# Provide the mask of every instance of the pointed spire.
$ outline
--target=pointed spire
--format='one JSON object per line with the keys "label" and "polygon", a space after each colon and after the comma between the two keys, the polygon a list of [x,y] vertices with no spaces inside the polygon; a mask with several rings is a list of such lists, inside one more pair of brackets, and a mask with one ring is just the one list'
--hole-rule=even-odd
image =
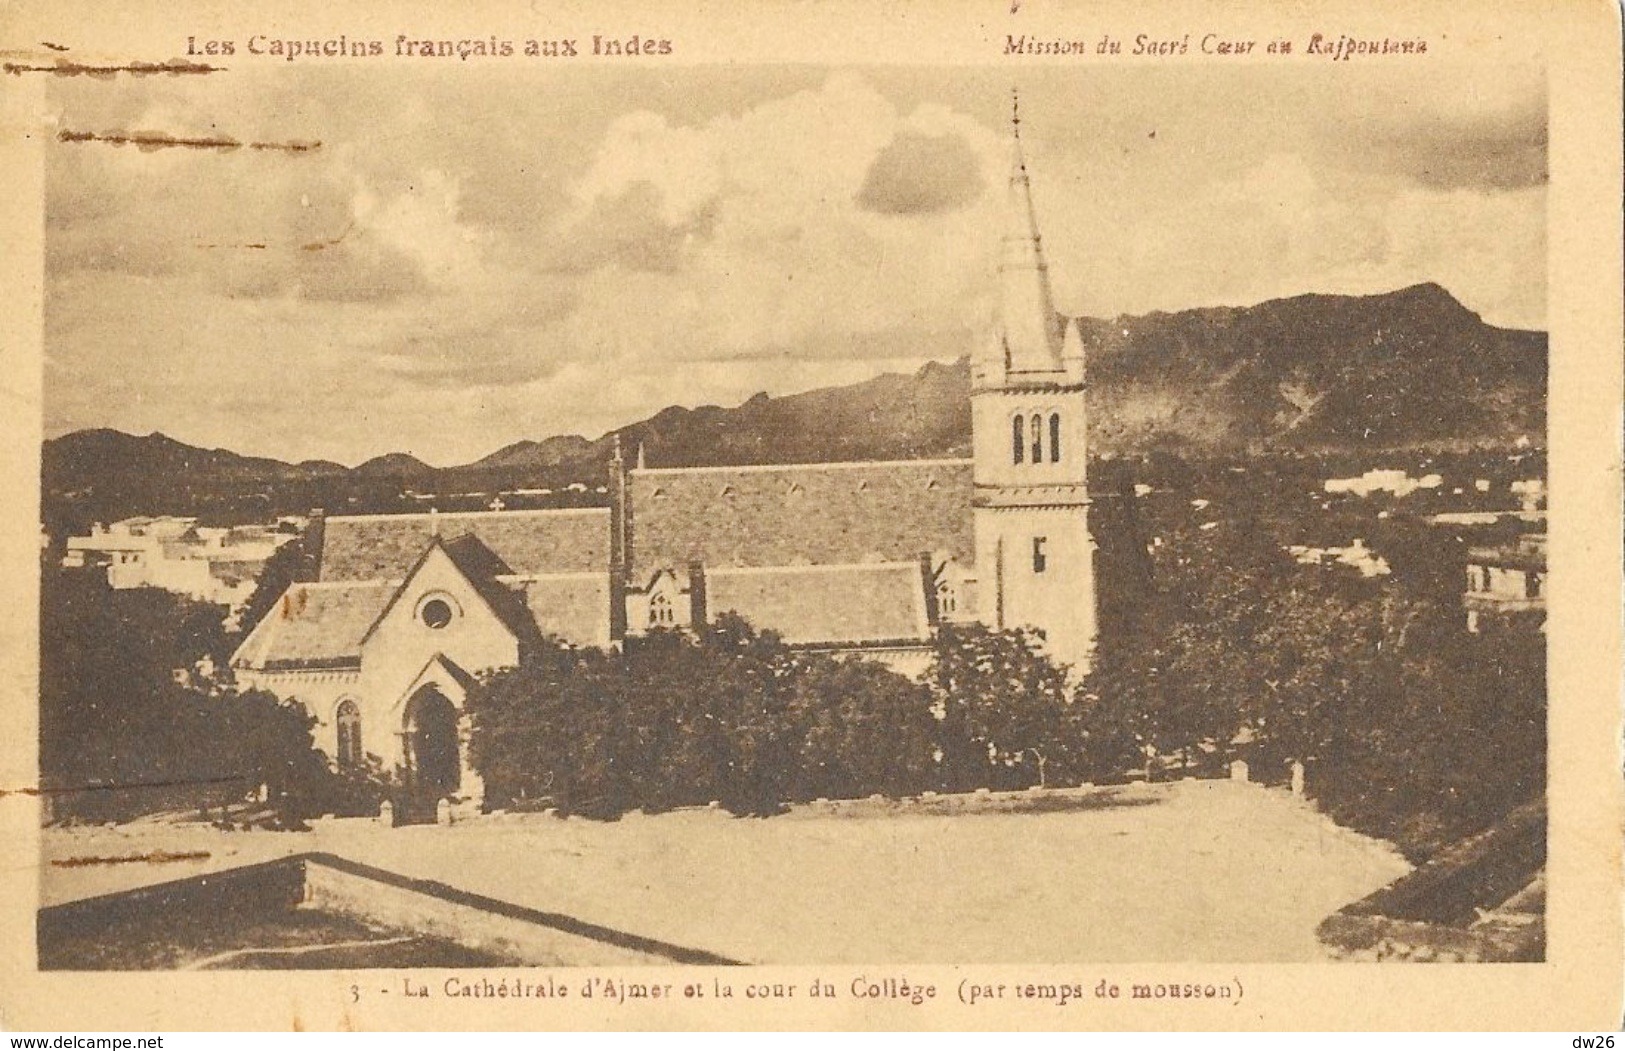
{"label": "pointed spire", "polygon": [[1064,328],[1064,335],[1061,354],[1063,362],[1070,364],[1074,362],[1081,364],[1085,360],[1086,354],[1082,341],[1080,327],[1076,318],[1068,318],[1063,322]]}
{"label": "pointed spire", "polygon": [[1012,165],[1011,175],[1012,181],[1018,172],[1025,179],[1026,173],[1020,133],[1021,117],[1020,118],[1019,90],[1012,86],[1011,93],[1011,125],[1012,147]]}
{"label": "pointed spire", "polygon": [[1018,92],[1013,87],[1011,118],[1012,153],[1008,187],[1008,214],[999,263],[999,330],[1011,368],[1017,371],[1049,371],[1061,369],[1062,324],[1055,309],[1021,141],[1021,118]]}
{"label": "pointed spire", "polygon": [[641,471],[646,469],[645,448],[643,442],[639,440],[636,450],[636,468]]}

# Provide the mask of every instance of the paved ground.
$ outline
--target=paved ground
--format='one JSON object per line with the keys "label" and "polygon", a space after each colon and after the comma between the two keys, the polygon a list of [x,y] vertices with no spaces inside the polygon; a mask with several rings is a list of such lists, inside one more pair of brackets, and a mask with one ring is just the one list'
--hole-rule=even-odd
{"label": "paved ground", "polygon": [[[861,803],[806,807],[772,819],[737,819],[709,810],[631,817],[612,824],[532,815],[485,817],[458,826],[387,829],[365,821],[339,821],[309,833],[225,833],[201,826],[152,823],[94,830],[46,830],[43,897],[49,904],[301,851],[324,850],[395,871],[635,933],[758,963],[870,962],[1295,961],[1323,958],[1313,928],[1329,913],[1404,874],[1409,867],[1391,848],[1339,828],[1283,792],[1224,782],[1191,783],[1010,799],[947,796],[926,805]],[[126,857],[155,852],[209,855],[157,863],[61,864],[72,859]]]}

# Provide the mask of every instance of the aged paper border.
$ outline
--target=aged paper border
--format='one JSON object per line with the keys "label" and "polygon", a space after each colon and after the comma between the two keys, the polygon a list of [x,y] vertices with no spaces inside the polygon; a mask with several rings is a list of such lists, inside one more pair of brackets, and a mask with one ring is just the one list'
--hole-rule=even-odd
{"label": "aged paper border", "polygon": [[[1477,0],[1441,5],[1343,0],[1317,6],[1247,3],[997,0],[916,3],[807,0],[752,5],[641,0],[533,5],[465,0],[455,5],[377,3],[357,11],[318,1],[257,5],[205,0],[145,0],[117,5],[37,0],[0,12],[0,45],[9,60],[45,56],[40,40],[69,42],[80,60],[160,61],[180,56],[187,34],[243,34],[263,25],[295,37],[409,27],[430,36],[539,35],[543,26],[569,35],[611,26],[673,38],[680,45],[668,64],[784,62],[1020,66],[1077,59],[1002,58],[1003,34],[1012,29],[1045,35],[1223,32],[1304,39],[1311,31],[1428,37],[1436,60],[1544,62],[1549,74],[1550,146],[1549,246],[1551,574],[1549,961],[1525,965],[1183,965],[772,967],[754,973],[781,982],[898,976],[937,983],[941,996],[928,1009],[853,1001],[776,1003],[681,1001],[611,1009],[588,1001],[349,1000],[350,973],[36,973],[33,940],[38,848],[36,777],[37,578],[41,370],[43,149],[55,130],[42,121],[43,75],[0,77],[4,310],[0,312],[0,582],[9,612],[0,619],[0,695],[6,715],[0,774],[5,893],[0,898],[0,1027],[13,1030],[790,1028],[1047,1029],[1617,1029],[1622,1004],[1620,709],[1621,655],[1621,110],[1619,9],[1609,0],[1514,6]],[[962,1006],[951,991],[971,973],[995,981],[1241,981],[1246,991],[1241,1003],[1099,1002]],[[710,980],[707,968],[672,971],[675,980]]]}

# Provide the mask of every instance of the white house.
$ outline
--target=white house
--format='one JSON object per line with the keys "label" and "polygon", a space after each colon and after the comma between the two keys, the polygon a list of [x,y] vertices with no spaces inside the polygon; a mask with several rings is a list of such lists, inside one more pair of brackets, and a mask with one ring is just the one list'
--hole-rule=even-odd
{"label": "white house", "polygon": [[195,518],[142,516],[122,520],[107,526],[96,524],[89,535],[68,537],[63,563],[66,568],[105,567],[109,585],[116,589],[155,587],[237,609],[246,602],[266,561],[283,544],[294,539],[296,534],[265,526],[199,527]]}
{"label": "white house", "polygon": [[1524,534],[1512,545],[1470,548],[1466,570],[1467,581],[1464,602],[1467,630],[1478,633],[1488,620],[1544,631],[1547,581],[1546,534]]}

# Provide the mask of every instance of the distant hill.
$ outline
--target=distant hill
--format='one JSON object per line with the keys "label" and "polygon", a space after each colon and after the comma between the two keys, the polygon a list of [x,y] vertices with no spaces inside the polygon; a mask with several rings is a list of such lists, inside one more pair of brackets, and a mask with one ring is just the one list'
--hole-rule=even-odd
{"label": "distant hill", "polygon": [[345,474],[349,469],[343,465],[333,461],[321,460],[306,460],[294,465],[296,470],[301,475],[307,477],[319,477]]}
{"label": "distant hill", "polygon": [[468,465],[469,468],[499,470],[551,467],[580,462],[593,458],[595,444],[578,435],[551,437],[543,441],[523,440],[504,447]]}
{"label": "distant hill", "polygon": [[416,480],[432,478],[437,470],[412,455],[398,452],[382,455],[368,460],[353,468],[355,474],[367,476]]}
{"label": "distant hill", "polygon": [[[1544,445],[1548,340],[1544,333],[1500,329],[1486,324],[1438,285],[1424,284],[1373,297],[1307,295],[1240,308],[1212,308],[1079,322],[1089,353],[1091,443],[1095,453],[1245,454],[1287,450],[1356,452],[1510,444],[1522,436]],[[931,362],[911,375],[885,374],[863,382],[780,397],[759,394],[738,406],[671,407],[592,442],[576,435],[516,442],[468,465],[436,469],[405,453],[385,454],[351,469],[326,461],[284,462],[189,446],[159,434],[140,437],[101,428],[46,441],[41,462],[48,519],[102,517],[229,505],[233,513],[302,511],[314,506],[373,509],[401,498],[401,485],[447,493],[601,482],[618,434],[628,460],[641,448],[650,466],[896,459],[969,454],[969,362],[950,364]]]}
{"label": "distant hill", "polygon": [[968,455],[970,448],[969,363],[963,360],[950,364],[930,362],[911,375],[886,374],[859,383],[775,398],[760,393],[737,407],[667,408],[645,421],[619,430],[627,457],[641,444],[651,466],[810,462]]}
{"label": "distant hill", "polygon": [[1092,433],[1096,449],[1119,452],[1269,449],[1386,449],[1510,442],[1523,435],[1543,444],[1546,424],[1547,335],[1490,327],[1437,284],[1422,284],[1387,294],[1361,297],[1306,295],[1245,308],[1215,308],[1084,323],[1092,386]]}
{"label": "distant hill", "polygon": [[144,437],[104,428],[78,431],[44,443],[42,453],[42,474],[48,491],[55,485],[84,488],[107,474],[132,472],[151,477],[156,481],[194,475],[251,480],[305,478],[347,471],[341,464],[312,460],[292,465],[275,459],[245,456],[223,449],[204,449],[183,443],[156,432]]}
{"label": "distant hill", "polygon": [[[1211,308],[1079,322],[1089,356],[1091,450],[1100,454],[1134,455],[1160,450],[1189,455],[1228,454],[1271,451],[1363,451],[1510,444],[1523,436],[1543,445],[1546,425],[1547,335],[1489,326],[1435,283],[1372,296],[1305,295],[1241,308]],[[670,408],[619,431],[627,456],[641,443],[650,465],[697,465],[965,455],[970,451],[969,361],[929,363],[912,375],[884,375],[852,385],[775,398],[760,394],[736,407]],[[589,463],[608,459],[614,435],[581,449]]]}

